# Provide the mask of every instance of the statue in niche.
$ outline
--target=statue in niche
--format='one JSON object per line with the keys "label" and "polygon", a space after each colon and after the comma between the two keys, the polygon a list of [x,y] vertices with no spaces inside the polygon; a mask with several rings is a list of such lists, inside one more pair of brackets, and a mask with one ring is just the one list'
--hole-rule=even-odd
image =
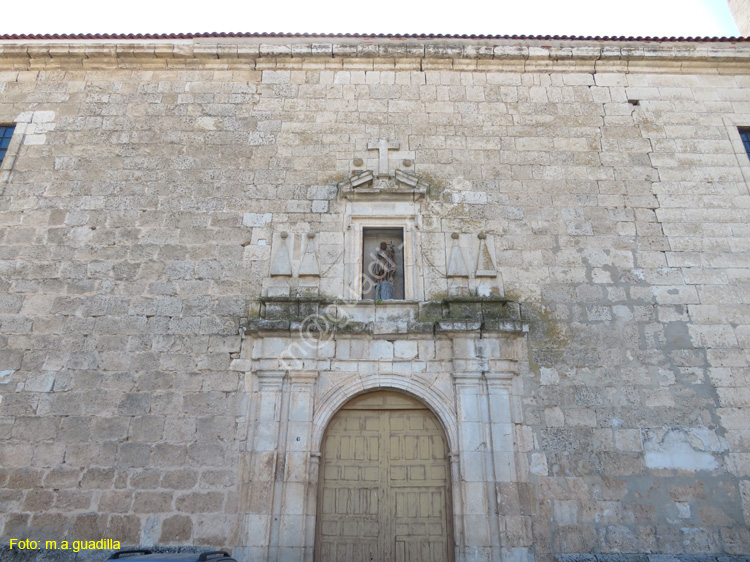
{"label": "statue in niche", "polygon": [[375,258],[373,276],[375,283],[375,300],[378,301],[392,300],[394,293],[394,281],[396,272],[395,249],[393,243],[381,242]]}

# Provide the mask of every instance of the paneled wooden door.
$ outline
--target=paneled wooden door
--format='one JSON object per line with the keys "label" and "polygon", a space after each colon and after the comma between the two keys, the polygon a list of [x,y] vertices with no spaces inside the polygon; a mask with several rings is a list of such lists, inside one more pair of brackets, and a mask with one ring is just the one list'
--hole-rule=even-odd
{"label": "paneled wooden door", "polygon": [[432,412],[419,402],[403,394],[383,391],[365,394],[347,403],[331,420],[322,447],[316,540],[316,561],[323,562],[449,562],[453,559],[450,501],[450,479],[447,444],[442,428]]}

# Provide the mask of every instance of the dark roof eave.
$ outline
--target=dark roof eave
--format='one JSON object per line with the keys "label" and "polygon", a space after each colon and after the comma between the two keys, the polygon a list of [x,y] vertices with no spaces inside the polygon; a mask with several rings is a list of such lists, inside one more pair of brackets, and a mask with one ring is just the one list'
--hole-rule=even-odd
{"label": "dark roof eave", "polygon": [[381,34],[353,33],[286,33],[264,32],[207,32],[203,33],[125,34],[11,34],[0,35],[0,41],[16,41],[85,40],[176,40],[212,38],[292,38],[351,39],[395,39],[438,40],[442,39],[455,40],[470,40],[569,41],[637,42],[656,42],[661,43],[678,42],[701,43],[721,43],[750,42],[750,37],[698,37],[586,36],[551,35],[502,35],[456,34]]}

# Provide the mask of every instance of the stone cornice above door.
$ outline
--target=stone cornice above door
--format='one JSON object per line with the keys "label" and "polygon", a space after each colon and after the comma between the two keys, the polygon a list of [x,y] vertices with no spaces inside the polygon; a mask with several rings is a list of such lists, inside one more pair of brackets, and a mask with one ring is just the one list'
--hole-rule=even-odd
{"label": "stone cornice above door", "polygon": [[319,336],[329,338],[334,334],[351,335],[423,334],[467,332],[501,332],[523,334],[528,332],[528,326],[524,320],[522,307],[519,303],[501,298],[453,297],[431,302],[401,301],[388,301],[381,303],[346,302],[314,298],[275,298],[261,298],[261,308],[258,316],[248,319],[243,325],[244,333],[256,333],[303,332],[312,337]]}

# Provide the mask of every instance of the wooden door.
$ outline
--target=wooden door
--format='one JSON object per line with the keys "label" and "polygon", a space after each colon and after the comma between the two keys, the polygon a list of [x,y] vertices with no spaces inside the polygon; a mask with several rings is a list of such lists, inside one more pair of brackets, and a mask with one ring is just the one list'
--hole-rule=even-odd
{"label": "wooden door", "polygon": [[316,559],[321,562],[447,562],[452,560],[452,550],[449,502],[449,469],[445,436],[437,419],[424,405],[405,395],[393,392],[374,392],[354,399],[342,408],[330,422],[322,448],[316,541]]}

